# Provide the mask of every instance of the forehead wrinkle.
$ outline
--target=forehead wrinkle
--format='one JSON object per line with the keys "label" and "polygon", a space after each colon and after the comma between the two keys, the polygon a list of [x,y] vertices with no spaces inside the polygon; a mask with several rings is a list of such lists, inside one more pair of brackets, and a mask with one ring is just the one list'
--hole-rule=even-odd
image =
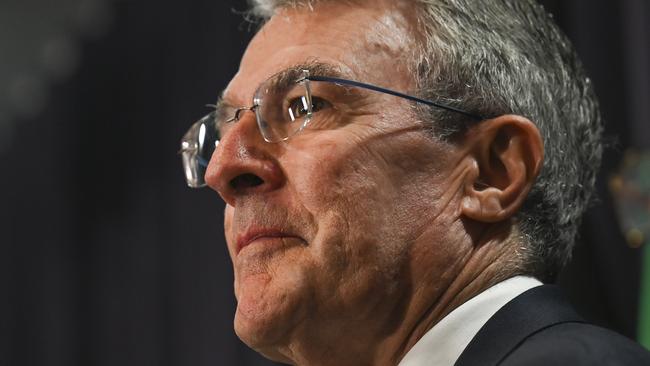
{"label": "forehead wrinkle", "polygon": [[[378,63],[388,60],[390,64],[397,68],[391,77],[392,81],[396,81],[395,76],[400,75],[405,76],[408,72],[409,66],[407,60],[411,50],[416,48],[415,35],[410,14],[405,10],[405,5],[400,2],[396,2],[383,11],[373,14],[372,19],[374,20],[369,25],[364,37],[365,41],[361,46],[367,53],[363,59],[357,61],[358,65],[364,64],[369,65],[369,57]],[[361,68],[371,78],[373,73],[372,68]],[[408,80],[406,84],[411,84],[413,80]],[[409,85],[401,85],[406,88]],[[374,62],[370,60],[370,65]]]}
{"label": "forehead wrinkle", "polygon": [[392,56],[399,56],[403,54],[405,50],[411,46],[412,42],[410,35],[409,27],[403,16],[398,13],[392,12],[384,14],[378,15],[375,18],[376,27],[374,32],[368,32],[368,36],[367,40],[370,48],[379,50]]}
{"label": "forehead wrinkle", "polygon": [[[401,73],[407,74],[411,66],[403,62],[417,47],[417,17],[413,14],[414,6],[411,2],[390,0],[359,0],[361,1],[340,2],[318,1],[312,9],[281,8],[274,17],[288,20],[297,14],[318,17],[319,12],[335,11],[339,15],[337,21],[337,27],[327,29],[327,31],[336,33],[336,44],[347,44],[349,49],[346,67],[350,70],[354,69],[356,80],[380,82],[384,77],[376,78],[378,63],[382,64],[387,61]],[[350,9],[365,9],[371,11],[366,19],[359,19],[354,16],[354,12],[346,12],[340,9],[333,10],[336,5],[344,5]],[[412,84],[412,80],[408,80],[402,87],[408,87]],[[347,20],[348,24],[338,24]]]}

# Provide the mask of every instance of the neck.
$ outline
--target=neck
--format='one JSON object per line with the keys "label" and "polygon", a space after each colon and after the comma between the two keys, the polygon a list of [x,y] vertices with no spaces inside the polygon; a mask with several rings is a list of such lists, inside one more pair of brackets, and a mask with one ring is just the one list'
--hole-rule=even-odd
{"label": "neck", "polygon": [[406,314],[417,314],[403,324],[410,326],[405,328],[401,343],[394,350],[390,361],[384,364],[389,365],[396,365],[417,342],[436,324],[455,309],[477,295],[496,284],[510,277],[516,271],[513,267],[517,261],[513,254],[513,243],[495,239],[490,239],[474,245],[473,249],[455,265],[451,272],[455,274],[441,291],[435,292],[435,287],[426,283],[414,294],[413,305]]}

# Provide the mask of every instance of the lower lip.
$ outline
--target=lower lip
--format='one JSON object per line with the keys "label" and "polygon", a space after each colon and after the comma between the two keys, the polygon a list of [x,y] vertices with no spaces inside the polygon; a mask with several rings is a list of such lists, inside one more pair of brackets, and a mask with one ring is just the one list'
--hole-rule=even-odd
{"label": "lower lip", "polygon": [[239,253],[252,251],[259,252],[266,252],[271,250],[275,250],[294,245],[298,241],[302,242],[302,239],[292,236],[278,236],[274,237],[271,236],[267,237],[260,237],[255,239],[244,246],[239,250]]}

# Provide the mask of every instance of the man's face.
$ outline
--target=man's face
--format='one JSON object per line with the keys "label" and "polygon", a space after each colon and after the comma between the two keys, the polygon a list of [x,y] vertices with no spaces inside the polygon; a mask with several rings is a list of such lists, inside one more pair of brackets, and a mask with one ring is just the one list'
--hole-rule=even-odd
{"label": "man's face", "polygon": [[[266,143],[260,136],[253,113],[247,112],[223,136],[208,169],[206,180],[226,201],[225,233],[235,273],[235,292],[238,302],[235,323],[236,332],[247,344],[270,357],[284,361],[296,344],[359,337],[388,338],[423,286],[429,290],[444,287],[453,276],[455,259],[462,249],[453,245],[452,234],[459,225],[454,192],[459,188],[458,170],[452,148],[431,138],[417,121],[411,104],[402,99],[370,91],[356,90],[352,99],[339,98],[328,107],[336,109],[341,122],[328,129],[307,128],[283,143]],[[250,44],[242,60],[240,68],[224,94],[224,101],[235,106],[250,105],[257,86],[274,74],[297,65],[316,62],[331,65],[351,78],[411,93],[415,87],[402,58],[409,51],[410,37],[406,19],[389,4],[368,8],[333,5],[318,5],[314,11],[304,9],[282,11],[268,22]]]}

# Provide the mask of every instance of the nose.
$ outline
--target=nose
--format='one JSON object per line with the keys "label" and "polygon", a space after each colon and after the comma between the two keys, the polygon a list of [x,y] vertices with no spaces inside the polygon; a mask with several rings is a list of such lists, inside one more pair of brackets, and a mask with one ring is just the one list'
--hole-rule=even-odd
{"label": "nose", "polygon": [[277,160],[275,152],[279,146],[264,141],[257,127],[254,115],[250,112],[242,115],[241,119],[234,124],[220,141],[212,156],[206,171],[205,179],[208,186],[219,193],[226,203],[234,207],[240,198],[253,194],[259,194],[273,191],[281,187],[284,182],[284,176]]}

